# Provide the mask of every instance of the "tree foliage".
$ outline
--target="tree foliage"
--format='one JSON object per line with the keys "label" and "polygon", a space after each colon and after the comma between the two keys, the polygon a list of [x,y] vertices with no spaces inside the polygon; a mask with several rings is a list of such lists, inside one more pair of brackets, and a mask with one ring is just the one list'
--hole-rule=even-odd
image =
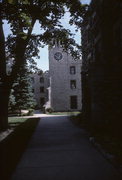
{"label": "tree foliage", "polygon": [[35,107],[35,103],[34,96],[32,90],[32,86],[31,75],[28,69],[28,67],[23,65],[17,75],[17,79],[13,84],[11,94],[9,100],[9,108],[13,110],[13,111],[16,110],[21,110],[19,111],[24,110],[33,109]]}
{"label": "tree foliage", "polygon": [[8,110],[9,112],[13,112],[15,109],[16,102],[15,99],[14,93],[14,89],[12,88],[10,93],[8,106]]}
{"label": "tree foliage", "polygon": [[[69,0],[56,1],[58,0],[49,1],[35,0],[37,1],[32,0],[28,1],[15,0],[11,0],[6,3],[3,3],[2,11],[3,17],[4,18],[10,23],[11,27],[12,34],[8,37],[7,46],[8,51],[11,52],[9,55],[10,58],[15,58],[15,55],[20,48],[18,50],[18,48],[17,44],[22,45],[24,51],[26,47],[27,47],[26,51],[24,52],[25,56],[25,58],[30,60],[32,57],[37,56],[38,58],[38,48],[39,46],[43,46],[43,44],[50,44],[52,40],[52,38],[59,39],[61,40],[65,49],[67,50],[69,49],[74,57],[78,57],[78,50],[73,52],[74,48],[75,47],[73,46],[78,47],[73,38],[73,34],[67,29],[63,28],[59,20],[64,15],[66,8],[64,7],[67,7],[71,14],[70,24],[75,23],[79,21],[83,20],[81,19],[84,13],[84,6],[77,0],[73,1]],[[37,20],[40,24],[40,30],[43,28],[44,32],[37,35],[33,34],[32,32],[34,25]],[[32,54],[30,59],[30,54],[28,53],[30,49],[31,49]]]}

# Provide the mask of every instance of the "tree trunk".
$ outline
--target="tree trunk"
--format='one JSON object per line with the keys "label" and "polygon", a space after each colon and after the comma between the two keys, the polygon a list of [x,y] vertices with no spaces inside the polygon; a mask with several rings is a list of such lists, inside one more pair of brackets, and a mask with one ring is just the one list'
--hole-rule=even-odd
{"label": "tree trunk", "polygon": [[[3,29],[3,25],[2,18],[0,15],[0,130],[3,130],[8,128],[8,95],[9,97],[8,89],[6,85],[7,84],[6,81],[7,77],[6,70],[6,64],[5,47],[5,39]],[[0,10],[1,12],[1,8]]]}
{"label": "tree trunk", "polygon": [[1,86],[0,89],[0,130],[4,130],[8,128],[8,108],[9,94],[7,86],[6,86],[3,84],[0,85]]}
{"label": "tree trunk", "polygon": [[4,130],[8,128],[8,106],[10,91],[11,91],[12,85],[15,79],[19,69],[21,66],[26,60],[24,56],[25,54],[26,48],[30,39],[30,36],[32,32],[34,24],[35,24],[35,18],[32,22],[32,28],[31,26],[28,32],[28,36],[26,40],[22,39],[21,36],[21,35],[16,38],[16,50],[15,63],[12,69],[11,75],[8,76],[7,74],[6,67],[6,61],[5,44],[5,38],[3,30],[3,23],[1,15],[1,6],[0,8],[0,130]]}

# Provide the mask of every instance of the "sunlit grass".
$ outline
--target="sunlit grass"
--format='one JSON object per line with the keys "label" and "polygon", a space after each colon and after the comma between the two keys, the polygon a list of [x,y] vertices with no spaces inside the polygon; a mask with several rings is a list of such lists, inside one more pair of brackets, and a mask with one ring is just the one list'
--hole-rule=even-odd
{"label": "sunlit grass", "polygon": [[78,111],[74,112],[56,112],[48,113],[46,114],[57,115],[68,115],[71,116],[69,115],[73,116],[71,115],[77,115],[81,113]]}
{"label": "sunlit grass", "polygon": [[28,118],[18,117],[8,117],[8,122],[11,123],[21,123],[25,122]]}

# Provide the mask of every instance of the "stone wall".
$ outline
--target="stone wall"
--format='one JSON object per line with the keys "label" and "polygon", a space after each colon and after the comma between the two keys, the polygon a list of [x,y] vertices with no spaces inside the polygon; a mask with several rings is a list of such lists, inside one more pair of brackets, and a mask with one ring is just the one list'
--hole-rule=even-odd
{"label": "stone wall", "polygon": [[[81,60],[79,60],[75,61],[68,53],[65,52],[64,53],[62,48],[56,45],[55,46],[49,49],[49,66],[51,81],[51,85],[50,83],[51,89],[51,105],[54,111],[73,111],[81,110]],[[78,105],[77,109],[71,109],[70,104],[70,96],[77,96],[77,105]],[[62,54],[62,59],[60,60],[56,60],[53,55],[57,52],[61,52]],[[70,81],[72,80],[76,80],[76,89],[71,89],[70,85]],[[70,68],[71,66],[75,66],[76,70],[76,73],[74,74],[70,74]]]}

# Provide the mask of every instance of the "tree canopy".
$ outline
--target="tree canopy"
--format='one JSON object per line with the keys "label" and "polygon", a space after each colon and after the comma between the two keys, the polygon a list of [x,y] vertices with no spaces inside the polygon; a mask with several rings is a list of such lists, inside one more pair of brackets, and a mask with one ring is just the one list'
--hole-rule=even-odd
{"label": "tree canopy", "polygon": [[35,107],[36,103],[36,101],[34,99],[34,95],[32,91],[32,86],[31,73],[29,71],[28,66],[24,64],[20,69],[20,72],[18,72],[17,77],[17,79],[13,84],[11,92],[9,99],[9,109],[14,111],[16,110],[20,110],[21,113],[21,110],[26,109],[26,110],[33,109]]}

